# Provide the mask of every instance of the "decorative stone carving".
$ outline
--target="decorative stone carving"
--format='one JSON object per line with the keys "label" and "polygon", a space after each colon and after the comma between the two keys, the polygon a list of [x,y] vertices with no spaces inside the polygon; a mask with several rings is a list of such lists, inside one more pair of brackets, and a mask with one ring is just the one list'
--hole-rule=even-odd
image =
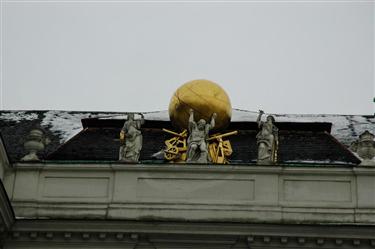
{"label": "decorative stone carving", "polygon": [[128,114],[128,118],[123,127],[120,134],[120,140],[122,144],[120,147],[119,156],[119,161],[130,162],[138,162],[143,141],[142,134],[140,130],[141,127],[144,123],[144,118],[143,114],[138,114],[142,117],[139,121],[134,119],[134,114]]}
{"label": "decorative stone carving", "polygon": [[367,129],[365,132],[360,135],[358,140],[352,143],[350,147],[352,151],[356,152],[362,159],[362,161],[360,165],[365,166],[375,166],[375,161],[371,159],[375,156],[375,147],[374,134],[370,133]]}
{"label": "decorative stone carving", "polygon": [[207,124],[205,120],[201,119],[197,122],[194,121],[194,111],[190,108],[190,114],[188,127],[189,131],[189,136],[187,142],[188,142],[187,163],[209,163],[207,140],[208,138],[209,132],[215,125],[215,119],[217,115],[214,113],[209,124]]}
{"label": "decorative stone carving", "polygon": [[273,116],[268,115],[265,122],[261,121],[261,116],[265,113],[260,109],[259,115],[257,119],[258,126],[260,130],[256,136],[258,149],[257,164],[264,165],[272,164],[277,161],[278,139],[278,128],[274,124],[275,120]]}
{"label": "decorative stone carving", "polygon": [[31,130],[29,134],[27,135],[26,140],[24,143],[24,149],[25,149],[27,153],[23,158],[22,156],[21,161],[38,161],[40,160],[37,154],[39,151],[43,151],[44,150],[46,145],[50,144],[50,140],[45,136],[44,132],[40,129],[34,128],[36,129]]}

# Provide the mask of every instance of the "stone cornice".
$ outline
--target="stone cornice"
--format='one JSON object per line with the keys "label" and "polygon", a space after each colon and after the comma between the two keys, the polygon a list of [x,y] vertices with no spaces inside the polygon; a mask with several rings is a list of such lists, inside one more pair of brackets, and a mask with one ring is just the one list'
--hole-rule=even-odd
{"label": "stone cornice", "polygon": [[356,174],[375,174],[375,168],[371,167],[347,166],[334,166],[330,165],[312,166],[306,166],[305,164],[297,165],[268,166],[246,165],[197,165],[175,164],[137,164],[115,163],[87,163],[73,162],[65,163],[43,162],[41,163],[15,163],[14,166],[17,170],[55,170],[88,171],[92,170],[103,171],[137,171],[160,172],[171,172],[175,171],[184,172],[189,172],[193,171],[200,172],[218,172],[216,173],[232,171],[250,173],[255,172],[260,173],[277,174],[284,172],[299,174],[320,174],[323,170],[325,173],[340,174],[346,174],[356,172]]}
{"label": "stone cornice", "polygon": [[235,245],[238,241],[242,241],[250,246],[255,245],[264,246],[269,245],[270,247],[283,245],[292,247],[296,245],[300,248],[309,248],[313,245],[322,247],[337,248],[347,245],[355,246],[360,245],[370,248],[375,247],[375,241],[374,226],[342,225],[296,225],[262,224],[218,223],[163,222],[120,221],[55,220],[18,220],[8,235],[7,240],[20,243],[30,241],[42,243],[48,241],[70,243],[98,243],[102,242],[109,243],[129,243],[136,244],[141,241],[148,241],[157,247],[158,243],[167,243],[173,241],[173,243],[222,243]]}
{"label": "stone cornice", "polygon": [[114,163],[103,163],[99,164],[93,163],[61,163],[46,162],[42,163],[17,163],[12,166],[18,171],[30,170],[41,171],[47,170],[50,171],[100,171],[110,172],[133,171],[162,172],[198,172],[223,173],[232,172],[255,173],[278,174],[286,173],[296,175],[319,175],[323,173],[326,175],[356,175],[375,176],[375,167],[347,166],[334,166],[330,165],[324,166],[316,166],[296,165],[292,166],[288,165],[280,166],[268,166],[246,165],[200,165],[170,164],[136,164]]}

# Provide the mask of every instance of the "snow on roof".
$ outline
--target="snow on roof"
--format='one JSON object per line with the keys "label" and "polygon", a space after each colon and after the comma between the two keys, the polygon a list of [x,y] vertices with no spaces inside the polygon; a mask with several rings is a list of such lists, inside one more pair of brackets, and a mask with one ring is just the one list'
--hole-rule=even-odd
{"label": "snow on roof", "polygon": [[[325,122],[332,123],[332,129],[331,134],[337,139],[341,142],[347,145],[356,140],[358,136],[366,130],[375,133],[375,117],[356,115],[343,115],[321,114],[270,114],[274,116],[277,122]],[[251,122],[255,122],[259,114],[256,112],[245,110],[233,109],[231,122],[236,122],[246,121]],[[160,120],[169,121],[169,116],[168,111],[161,111],[157,112],[145,114],[145,118],[151,120]],[[265,114],[266,117],[268,114]]]}
{"label": "snow on roof", "polygon": [[74,113],[63,111],[47,111],[44,115],[41,124],[42,127],[48,127],[54,134],[58,134],[60,138],[60,142],[63,143],[71,138],[75,135],[82,130],[81,119],[90,117],[91,113]]}
{"label": "snow on roof", "polygon": [[[33,120],[38,119],[38,113],[42,113],[41,126],[48,129],[55,134],[59,136],[61,143],[67,141],[82,129],[81,119],[93,117],[103,119],[125,119],[127,113],[93,112],[50,111],[35,112],[31,111],[4,111],[0,113],[0,120],[11,121],[18,123],[25,120]],[[332,123],[332,135],[341,142],[347,145],[356,140],[358,136],[366,130],[375,133],[375,120],[374,116],[346,115],[332,115],[320,114],[316,115],[308,114],[273,114],[277,122],[327,122]],[[232,122],[246,121],[255,122],[259,113],[245,110],[233,109],[232,118]],[[151,112],[143,113],[146,120],[150,120],[169,121],[169,116],[168,111]]]}
{"label": "snow on roof", "polygon": [[32,113],[24,111],[16,111],[12,112],[8,112],[0,113],[0,120],[13,121],[17,123],[18,123],[24,120],[34,120],[38,118],[38,117],[37,113]]}
{"label": "snow on roof", "polygon": [[[357,139],[360,134],[367,130],[371,132],[371,133],[375,133],[375,116],[347,115],[319,114],[270,114],[274,116],[276,121],[277,122],[325,122],[332,123],[332,127],[331,134],[337,139],[341,142],[347,145],[350,145],[350,143]],[[233,109],[232,122],[241,121],[256,121],[258,113],[250,111]],[[268,114],[265,114],[266,117]]]}

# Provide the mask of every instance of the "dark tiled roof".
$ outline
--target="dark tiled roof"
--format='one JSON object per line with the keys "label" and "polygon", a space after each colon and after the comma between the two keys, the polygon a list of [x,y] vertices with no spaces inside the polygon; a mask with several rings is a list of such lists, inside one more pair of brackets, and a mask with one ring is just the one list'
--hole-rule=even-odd
{"label": "dark tiled roof", "polygon": [[[25,154],[23,147],[24,139],[32,128],[41,127],[51,141],[44,152],[39,155],[41,159],[62,160],[117,160],[119,147],[118,134],[125,120],[117,119],[125,113],[50,111],[0,111],[0,130],[11,162],[19,161]],[[375,118],[371,116],[339,115],[276,115],[277,126],[280,130],[280,140],[279,159],[284,162],[297,161],[336,162],[359,163],[358,159],[330,135],[332,121],[332,134],[346,146],[356,139],[358,135],[367,129],[374,132]],[[257,119],[244,111],[234,110],[234,121],[227,130],[239,130],[239,135],[230,137],[230,139],[235,150],[232,157],[232,162],[250,162],[256,159],[256,146],[255,137],[257,130],[257,124],[251,120]],[[159,129],[164,128],[173,129],[167,120],[167,112],[153,112],[145,115],[147,122],[143,127],[144,145],[141,155],[141,160],[149,160],[151,155],[162,148],[164,140],[171,137]],[[79,135],[70,140],[69,139],[81,130]],[[90,117],[101,117],[97,119],[93,118],[86,119]]]}
{"label": "dark tiled roof", "polygon": [[[51,154],[46,158],[49,160],[109,160],[113,161],[118,160],[120,143],[119,138],[120,128],[102,127],[104,128],[86,128],[81,132],[64,144],[56,151]],[[152,154],[162,149],[164,140],[167,139],[167,135],[159,129],[144,128],[142,129],[143,137],[143,145],[140,160],[150,160]]]}
{"label": "dark tiled roof", "polygon": [[32,120],[24,120],[20,121],[14,120],[8,120],[0,119],[0,131],[4,140],[4,143],[8,153],[9,158],[11,162],[16,162],[25,155],[25,151],[23,145],[25,138],[33,128],[38,128],[42,129],[51,141],[46,148],[44,152],[37,153],[40,158],[45,158],[50,153],[56,150],[60,144],[60,140],[59,136],[52,132],[48,128],[50,127],[42,127],[41,124],[42,120],[44,117],[44,111],[40,111],[38,112],[34,111],[26,112],[25,111],[26,116],[29,113],[36,114]]}
{"label": "dark tiled roof", "polygon": [[[279,150],[278,157],[280,162],[288,163],[302,161],[302,162],[309,161],[320,163],[348,163],[355,164],[360,163],[358,159],[331,136],[329,133],[331,126],[329,123],[277,123],[279,130]],[[119,133],[124,120],[109,120],[85,119],[83,122],[84,130],[47,157],[48,160],[118,160],[119,144]],[[256,142],[257,126],[256,122],[233,122],[227,131],[239,130],[239,135],[231,136],[230,139],[234,152],[230,158],[232,163],[248,163],[255,162],[257,150]],[[171,137],[160,129],[165,128],[173,129],[168,121],[148,121],[142,129],[143,137],[143,145],[140,160],[152,160],[152,155],[157,152],[163,149],[165,140]]]}
{"label": "dark tiled roof", "polygon": [[51,142],[46,147],[44,152],[38,153],[39,158],[44,159],[51,153],[54,151],[75,133],[82,128],[81,119],[88,117],[91,115],[98,116],[105,116],[114,115],[118,113],[86,112],[54,111],[0,111],[0,131],[11,162],[18,162],[26,153],[23,146],[26,137],[32,129],[39,128],[43,130]]}

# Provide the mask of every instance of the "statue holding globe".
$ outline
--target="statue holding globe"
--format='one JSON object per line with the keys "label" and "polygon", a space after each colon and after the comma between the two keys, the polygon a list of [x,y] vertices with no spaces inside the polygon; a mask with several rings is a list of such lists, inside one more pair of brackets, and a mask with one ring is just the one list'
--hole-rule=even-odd
{"label": "statue holding globe", "polygon": [[169,108],[169,116],[173,126],[180,130],[188,129],[190,109],[194,109],[194,116],[196,120],[204,119],[208,123],[213,113],[217,114],[215,121],[215,129],[217,132],[225,130],[229,126],[232,113],[232,106],[228,95],[221,86],[211,81],[201,79],[187,82],[178,88],[174,93],[170,101]]}
{"label": "statue holding globe", "polygon": [[[203,79],[198,79],[187,82],[179,87],[174,93],[170,101],[169,108],[169,115],[172,125],[180,132],[173,132],[163,129],[163,130],[176,136],[165,141],[166,147],[163,151],[165,159],[172,162],[205,163],[214,163],[223,164],[228,162],[227,158],[232,154],[232,148],[229,141],[222,138],[238,133],[236,132],[221,134],[219,133],[225,130],[229,125],[231,120],[232,110],[231,103],[229,97],[223,88],[219,85],[211,81]],[[209,133],[214,128],[216,135],[209,137]],[[190,135],[186,138],[188,131]]]}
{"label": "statue holding globe", "polygon": [[217,115],[216,113],[213,113],[210,123],[207,124],[205,120],[201,119],[197,122],[195,122],[194,117],[194,113],[193,109],[190,109],[190,112],[188,128],[190,134],[187,141],[188,143],[187,162],[194,163],[208,163],[208,150],[207,141],[210,130],[215,127],[215,119]]}

